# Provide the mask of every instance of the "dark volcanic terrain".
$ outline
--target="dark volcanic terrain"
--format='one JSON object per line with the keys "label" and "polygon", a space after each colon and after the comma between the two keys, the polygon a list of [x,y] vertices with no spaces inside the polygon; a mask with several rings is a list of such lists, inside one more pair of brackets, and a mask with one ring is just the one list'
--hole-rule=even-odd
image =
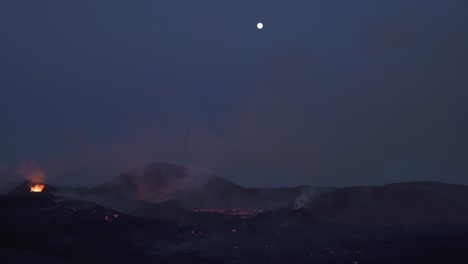
{"label": "dark volcanic terrain", "polygon": [[194,172],[183,167],[166,164],[154,164],[122,174],[112,181],[92,189],[72,191],[45,185],[41,192],[30,192],[31,183],[25,182],[0,197],[0,263],[350,263],[468,263],[468,187],[434,182],[403,183],[372,187],[313,189],[304,187],[277,189],[250,189],[241,187],[214,175]]}

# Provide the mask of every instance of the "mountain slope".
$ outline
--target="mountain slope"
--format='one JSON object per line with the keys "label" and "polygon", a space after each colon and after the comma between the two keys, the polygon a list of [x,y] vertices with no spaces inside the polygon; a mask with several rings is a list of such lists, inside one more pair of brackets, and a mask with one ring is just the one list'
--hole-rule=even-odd
{"label": "mountain slope", "polygon": [[322,222],[347,223],[360,224],[418,224],[441,223],[468,223],[468,186],[449,184],[434,182],[413,182],[411,183],[399,183],[382,186],[372,187],[356,187],[344,188],[323,194],[312,202],[309,208],[317,221]]}
{"label": "mountain slope", "polygon": [[154,163],[131,170],[104,184],[85,192],[87,199],[104,205],[123,210],[131,210],[135,208],[134,201],[143,201],[155,204],[170,200],[178,200],[187,208],[191,209],[210,208],[229,209],[235,208],[256,209],[292,208],[297,197],[303,195],[305,189],[310,190],[310,188],[303,186],[288,188],[245,188],[212,174],[189,169],[181,166],[163,163]]}
{"label": "mountain slope", "polygon": [[213,191],[230,191],[243,190],[241,187],[219,177],[214,175],[185,168],[181,166],[163,163],[154,163],[128,171],[109,182],[95,188],[90,192],[97,193],[108,193],[138,200],[144,200],[154,202],[160,202],[165,200],[178,198],[188,193],[201,189],[207,189]]}
{"label": "mountain slope", "polygon": [[189,169],[181,166],[163,163],[155,163],[131,170],[119,176],[113,180],[97,187],[87,192],[89,194],[111,197],[118,199],[140,200],[155,203],[159,203],[168,200],[176,199],[198,204],[213,202],[218,199],[236,196],[238,192],[243,192],[243,188],[222,178],[215,175],[199,171]]}

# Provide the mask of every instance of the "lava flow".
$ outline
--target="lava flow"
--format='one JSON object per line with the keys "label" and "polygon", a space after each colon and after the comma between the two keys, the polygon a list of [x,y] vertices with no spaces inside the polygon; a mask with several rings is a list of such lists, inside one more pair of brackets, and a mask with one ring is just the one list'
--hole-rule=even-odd
{"label": "lava flow", "polygon": [[32,184],[34,185],[30,185],[30,192],[42,192],[42,189],[43,191],[45,185],[43,184]]}
{"label": "lava flow", "polygon": [[251,218],[256,215],[263,212],[263,210],[259,209],[244,209],[246,210],[240,209],[235,209],[199,209],[193,210],[190,212],[197,213],[214,214],[218,214],[223,215],[228,218]]}

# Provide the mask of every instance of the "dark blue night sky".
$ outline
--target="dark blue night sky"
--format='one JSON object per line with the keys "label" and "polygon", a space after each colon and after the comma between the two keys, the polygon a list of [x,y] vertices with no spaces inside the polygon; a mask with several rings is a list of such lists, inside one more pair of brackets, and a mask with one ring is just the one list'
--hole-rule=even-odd
{"label": "dark blue night sky", "polygon": [[[467,0],[325,1],[300,0],[236,1],[213,0],[153,1],[40,1],[0,0],[0,180],[12,180],[11,169],[23,160],[35,160],[43,167],[50,183],[92,185],[112,178],[132,167],[151,162],[169,162],[208,170],[244,186],[288,186],[306,184],[325,186],[341,186],[423,180],[431,180],[468,184],[468,4]],[[260,20],[265,26],[261,31],[255,27]]]}

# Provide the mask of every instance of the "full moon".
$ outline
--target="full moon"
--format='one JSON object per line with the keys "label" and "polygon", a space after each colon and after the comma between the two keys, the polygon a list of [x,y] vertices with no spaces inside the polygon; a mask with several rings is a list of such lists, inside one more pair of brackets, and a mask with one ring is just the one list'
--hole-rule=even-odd
{"label": "full moon", "polygon": [[257,26],[258,29],[262,29],[263,27],[263,23],[258,23]]}

